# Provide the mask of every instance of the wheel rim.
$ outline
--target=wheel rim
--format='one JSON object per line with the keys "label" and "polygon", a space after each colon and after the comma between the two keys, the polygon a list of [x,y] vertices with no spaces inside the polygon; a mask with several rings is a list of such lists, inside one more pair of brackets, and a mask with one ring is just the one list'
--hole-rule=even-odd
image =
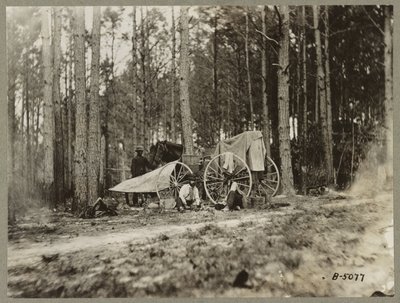
{"label": "wheel rim", "polygon": [[265,161],[265,170],[262,175],[262,177],[259,181],[259,185],[257,189],[257,194],[262,195],[265,193],[269,196],[275,196],[279,188],[280,182],[280,177],[278,168],[274,162],[270,157],[266,156]]}
{"label": "wheel rim", "polygon": [[203,181],[207,196],[213,203],[217,203],[225,199],[233,182],[237,183],[239,188],[247,197],[250,195],[252,183],[251,171],[245,162],[239,157],[232,153],[233,165],[230,170],[225,168],[224,169],[225,157],[230,153],[226,152],[213,157],[207,165],[204,174],[204,181]]}
{"label": "wheel rim", "polygon": [[[181,162],[174,163],[170,163],[164,166],[162,170],[160,170],[157,180],[156,187],[157,195],[160,201],[169,202],[169,208],[175,207],[176,201],[179,195],[179,191],[186,181],[186,176],[193,173],[191,169],[185,164]],[[165,180],[165,176],[162,175],[165,170],[171,169],[170,165],[174,165],[172,171],[169,176],[169,180]]]}

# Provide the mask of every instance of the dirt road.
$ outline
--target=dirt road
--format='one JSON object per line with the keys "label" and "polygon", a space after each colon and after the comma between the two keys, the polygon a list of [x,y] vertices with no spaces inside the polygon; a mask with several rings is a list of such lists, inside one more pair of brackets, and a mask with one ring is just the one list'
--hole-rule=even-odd
{"label": "dirt road", "polygon": [[[9,231],[8,260],[8,295],[14,297],[199,297],[207,296],[228,297],[254,296],[267,297],[302,296],[369,296],[376,290],[390,292],[393,284],[393,245],[390,241],[393,216],[392,208],[393,200],[391,194],[381,194],[373,198],[343,196],[301,197],[274,199],[277,203],[282,201],[291,205],[274,209],[233,212],[202,211],[196,212],[159,214],[155,213],[146,214],[128,210],[119,217],[91,220],[46,216],[46,222],[24,222],[20,228]],[[242,270],[249,275],[241,287],[232,287],[233,281]],[[346,274],[346,280],[338,278]]]}
{"label": "dirt road", "polygon": [[[8,248],[8,267],[19,265],[28,265],[41,260],[42,255],[61,254],[73,253],[77,251],[101,248],[102,250],[106,246],[118,247],[127,243],[139,243],[149,239],[154,238],[162,234],[170,237],[176,235],[180,234],[190,229],[196,230],[207,225],[209,223],[194,223],[196,224],[173,225],[161,225],[145,227],[104,234],[88,236],[81,236],[70,239],[60,238],[50,243],[30,243],[28,247],[22,249],[20,243],[16,244],[9,243]],[[239,219],[232,219],[215,222],[218,227],[229,229],[234,228],[241,224],[256,221],[259,225],[272,220],[271,219],[272,214],[264,215],[250,213],[245,215]],[[280,216],[285,215],[285,212],[274,212],[273,216]]]}

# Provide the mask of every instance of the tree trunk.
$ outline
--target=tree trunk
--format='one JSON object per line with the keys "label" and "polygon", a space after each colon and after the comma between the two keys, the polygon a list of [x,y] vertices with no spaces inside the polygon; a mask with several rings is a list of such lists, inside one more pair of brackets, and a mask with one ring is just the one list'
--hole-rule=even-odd
{"label": "tree trunk", "polygon": [[133,123],[132,134],[133,149],[135,149],[138,144],[137,132],[138,126],[138,122],[137,99],[137,44],[136,21],[136,6],[133,6],[133,22],[132,31],[133,29],[132,36],[132,107],[133,105],[132,119]]}
{"label": "tree trunk", "polygon": [[306,28],[306,14],[305,7],[303,4],[302,9],[301,23],[302,33],[301,32],[302,40],[302,83],[303,106],[302,129],[302,157],[301,164],[302,186],[302,190],[303,194],[307,194],[307,156],[308,122],[308,106],[307,83],[307,51]]}
{"label": "tree trunk", "polygon": [[[14,224],[16,220],[15,213],[15,195],[14,178],[15,156],[15,143],[16,125],[15,108],[16,86],[16,82],[15,61],[11,55],[8,58],[8,89],[7,93],[8,101],[8,139],[7,162],[7,168],[8,190],[8,220],[9,224]],[[7,30],[7,39],[10,53],[14,48],[14,39],[10,36]]]}
{"label": "tree trunk", "polygon": [[332,122],[332,117],[331,94],[330,68],[329,42],[329,6],[325,5],[325,40],[324,38],[325,43],[324,47],[325,57],[325,81],[326,103],[326,116],[328,149],[328,160],[330,173],[329,177],[328,184],[332,184],[334,180],[333,155],[333,139],[332,135],[333,131]]}
{"label": "tree trunk", "polygon": [[[269,111],[268,104],[267,81],[268,76],[267,67],[267,55],[268,57],[267,43],[265,38],[263,35],[262,40],[262,55],[261,59],[262,71],[262,95],[263,97],[262,104],[263,120],[262,118],[263,132],[263,136],[265,144],[267,156],[271,157],[270,144],[270,134]],[[262,8],[262,31],[265,36],[266,34],[266,11],[267,7]]]}
{"label": "tree trunk", "polygon": [[29,79],[28,64],[29,50],[25,57],[25,67],[24,84],[23,93],[25,102],[25,106],[26,114],[25,113],[26,121],[26,142],[25,149],[26,147],[25,162],[25,167],[24,174],[25,172],[26,189],[29,196],[32,188],[32,177],[31,175],[32,171],[31,162],[32,164],[31,141],[30,119],[31,113],[31,100],[29,100],[29,90],[30,92],[29,83]]}
{"label": "tree trunk", "polygon": [[252,90],[252,86],[250,73],[249,56],[249,13],[250,12],[246,11],[246,30],[245,43],[246,63],[247,76],[248,86],[248,95],[250,108],[250,112],[251,130],[254,130],[254,113],[253,109]]}
{"label": "tree trunk", "polygon": [[145,90],[146,98],[146,103],[144,115],[145,121],[145,130],[146,128],[144,140],[145,149],[148,151],[151,143],[152,123],[152,109],[151,86],[151,82],[150,71],[151,61],[149,43],[150,36],[149,29],[149,19],[148,8],[146,5],[145,33],[145,71],[146,69],[145,76],[145,80],[146,86]]}
{"label": "tree trunk", "polygon": [[54,24],[53,51],[53,90],[52,94],[53,98],[54,115],[55,123],[55,142],[54,167],[55,174],[54,178],[55,184],[55,194],[57,203],[64,203],[64,165],[63,156],[64,158],[63,149],[63,137],[62,116],[61,105],[60,86],[61,64],[61,21],[61,7],[57,7],[53,8]]}
{"label": "tree trunk", "polygon": [[172,16],[172,25],[171,29],[172,39],[172,51],[171,72],[171,101],[170,122],[170,129],[171,141],[175,143],[176,143],[177,138],[176,137],[176,125],[175,116],[176,108],[175,103],[175,98],[176,84],[175,86],[176,68],[175,64],[176,60],[176,31],[175,26],[174,7],[171,8]]}
{"label": "tree trunk", "polygon": [[287,195],[292,195],[295,193],[293,183],[293,175],[291,161],[289,115],[289,67],[289,10],[288,6],[283,5],[280,6],[282,23],[281,25],[280,32],[281,42],[280,40],[279,57],[278,84],[278,94],[279,130],[279,148],[281,161],[282,183],[282,192]]}
{"label": "tree trunk", "polygon": [[100,30],[101,26],[100,22],[101,16],[101,6],[93,6],[92,49],[90,92],[89,115],[88,143],[87,164],[88,188],[88,201],[92,202],[96,201],[98,194],[99,170],[100,168],[98,158],[100,153],[99,150],[99,141],[98,143],[99,133],[98,135],[100,119],[99,106],[99,85],[100,63]]}
{"label": "tree trunk", "polygon": [[140,144],[143,145],[145,144],[146,125],[145,120],[146,97],[146,68],[145,63],[146,65],[145,48],[145,29],[144,22],[143,9],[142,6],[140,10],[141,12],[141,31],[140,29],[141,37],[141,66],[142,74],[141,72],[142,81],[141,94],[140,117]]}
{"label": "tree trunk", "polygon": [[99,156],[100,161],[99,166],[100,164],[99,177],[99,194],[102,198],[104,196],[105,182],[104,184],[105,178],[105,157],[106,147],[105,136],[106,135],[102,134],[100,136],[100,142],[99,146],[100,150],[100,158]]}
{"label": "tree trunk", "polygon": [[44,157],[44,167],[43,176],[45,199],[49,207],[54,207],[55,200],[54,193],[54,125],[54,118],[52,98],[52,81],[51,58],[50,36],[49,23],[49,8],[42,8],[41,16],[42,18],[42,46],[43,70],[43,77],[44,81],[43,92],[44,107],[43,116],[43,135]]}
{"label": "tree trunk", "polygon": [[67,49],[65,56],[64,64],[63,68],[64,76],[64,95],[62,99],[62,112],[63,144],[63,156],[64,169],[63,167],[64,175],[64,203],[66,203],[66,199],[68,198],[70,181],[69,176],[69,169],[68,149],[70,144],[68,134],[68,113],[69,101],[68,103],[69,98],[68,77],[68,51]]}
{"label": "tree trunk", "polygon": [[319,27],[319,23],[320,7],[313,5],[313,15],[315,34],[316,51],[317,71],[317,89],[319,97],[320,120],[323,146],[324,154],[324,159],[326,170],[326,179],[327,185],[331,185],[333,178],[333,163],[330,156],[330,148],[328,132],[327,119],[327,104],[325,86],[325,77],[323,67],[321,49],[321,40]]}
{"label": "tree trunk", "polygon": [[385,20],[384,33],[385,34],[384,39],[385,44],[384,55],[385,77],[385,117],[386,139],[386,172],[389,179],[393,179],[393,60],[393,44],[392,40],[393,38],[391,22],[392,20],[392,14],[393,14],[391,6],[385,6],[384,9]]}
{"label": "tree trunk", "polygon": [[219,140],[221,140],[222,130],[221,131],[223,117],[222,108],[218,95],[218,44],[217,40],[218,30],[217,32],[218,19],[215,15],[213,24],[214,28],[213,41],[213,97],[214,105],[217,109],[217,113],[216,117],[218,117],[217,119],[218,135]]}
{"label": "tree trunk", "polygon": [[85,11],[84,7],[75,7],[75,13],[76,23],[75,30],[76,34],[75,39],[75,60],[76,104],[76,128],[75,151],[74,160],[75,164],[74,189],[74,200],[73,211],[79,213],[84,207],[88,205],[88,199],[87,148],[87,111],[85,73]]}
{"label": "tree trunk", "polygon": [[237,134],[243,131],[242,122],[241,120],[242,118],[240,114],[240,107],[242,96],[241,85],[242,81],[241,72],[241,65],[242,67],[241,60],[240,51],[239,47],[237,47],[236,52],[236,58],[237,62],[236,67],[236,88],[237,86],[236,95],[236,103],[238,104],[237,109],[237,117],[240,121],[240,125],[236,126],[235,133],[236,134]]}
{"label": "tree trunk", "polygon": [[191,115],[189,99],[189,60],[188,55],[189,40],[188,7],[181,7],[180,11],[181,17],[181,40],[180,63],[180,104],[182,124],[182,134],[184,146],[184,150],[186,154],[192,155],[194,151],[193,146]]}
{"label": "tree trunk", "polygon": [[73,185],[74,167],[73,163],[74,147],[75,144],[74,139],[75,138],[74,133],[75,107],[73,85],[73,67],[74,53],[73,55],[74,44],[73,46],[74,41],[72,32],[74,31],[74,22],[70,21],[71,29],[71,33],[69,39],[69,73],[68,71],[69,77],[69,81],[68,85],[69,93],[68,97],[67,114],[67,129],[68,143],[67,147],[68,161],[68,173],[67,171],[68,177],[67,188],[70,194],[72,194]]}

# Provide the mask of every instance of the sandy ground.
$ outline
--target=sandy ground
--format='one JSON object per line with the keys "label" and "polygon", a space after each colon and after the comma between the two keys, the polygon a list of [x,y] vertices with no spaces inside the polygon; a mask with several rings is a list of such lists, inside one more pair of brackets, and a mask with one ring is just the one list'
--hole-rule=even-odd
{"label": "sandy ground", "polygon": [[[153,211],[144,212],[138,209],[120,209],[119,216],[94,219],[78,219],[64,213],[54,213],[43,210],[29,214],[14,227],[9,227],[8,262],[8,295],[12,297],[276,297],[299,296],[369,296],[377,290],[393,294],[393,194],[381,193],[373,197],[352,196],[334,193],[319,197],[278,197],[273,201],[277,207],[271,209],[224,212],[212,210],[160,213]],[[347,273],[346,281],[342,278],[333,279],[335,272],[342,276]],[[288,203],[291,205],[279,207],[280,203]]]}

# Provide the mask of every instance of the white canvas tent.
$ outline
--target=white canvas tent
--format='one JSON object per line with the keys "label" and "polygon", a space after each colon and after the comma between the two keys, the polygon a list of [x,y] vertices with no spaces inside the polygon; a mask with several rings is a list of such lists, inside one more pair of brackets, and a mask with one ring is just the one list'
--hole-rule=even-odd
{"label": "white canvas tent", "polygon": [[157,192],[157,184],[158,186],[158,190],[162,190],[168,188],[170,184],[170,177],[178,161],[174,161],[175,165],[169,164],[152,171],[140,176],[126,180],[109,189],[109,190],[114,192],[131,193],[142,193]]}

